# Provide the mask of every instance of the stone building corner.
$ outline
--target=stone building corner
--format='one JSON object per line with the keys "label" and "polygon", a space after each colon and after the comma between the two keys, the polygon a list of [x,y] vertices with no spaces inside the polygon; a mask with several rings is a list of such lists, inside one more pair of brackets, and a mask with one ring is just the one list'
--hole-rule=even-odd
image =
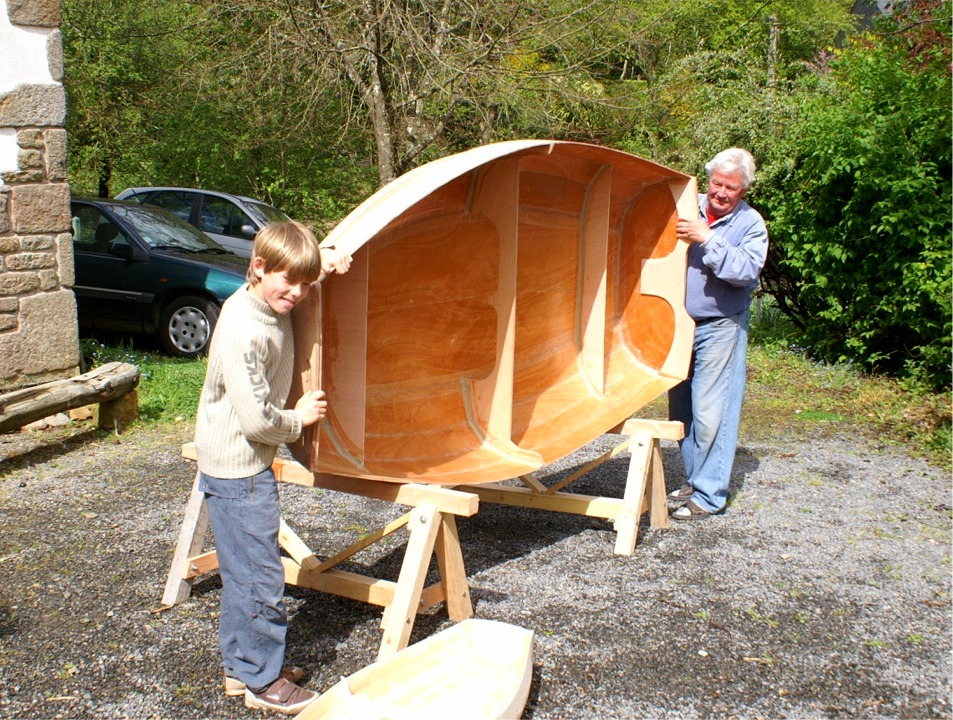
{"label": "stone building corner", "polygon": [[17,62],[0,63],[0,391],[75,375],[80,361],[73,281],[70,193],[67,181],[66,103],[64,87],[61,38],[58,28],[60,20],[60,0],[5,0],[9,25],[0,24],[0,53],[11,53]]}

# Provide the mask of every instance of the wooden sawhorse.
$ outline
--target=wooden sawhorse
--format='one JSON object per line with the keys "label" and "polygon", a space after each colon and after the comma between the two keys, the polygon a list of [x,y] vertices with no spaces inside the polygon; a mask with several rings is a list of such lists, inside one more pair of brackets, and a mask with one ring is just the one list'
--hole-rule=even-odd
{"label": "wooden sawhorse", "polygon": [[[334,490],[385,500],[413,507],[409,512],[326,560],[320,561],[304,542],[282,519],[279,534],[279,544],[289,557],[283,558],[287,583],[378,605],[384,608],[381,625],[384,635],[377,659],[387,658],[407,646],[417,613],[445,601],[450,619],[456,622],[472,617],[473,612],[456,524],[455,516],[473,516],[478,510],[480,498],[474,493],[421,484],[401,484],[339,477],[313,473],[297,463],[278,458],[272,466],[279,481]],[[162,600],[163,606],[172,607],[188,598],[195,577],[219,568],[215,550],[202,552],[209,525],[208,513],[196,474]],[[409,530],[409,538],[397,582],[371,578],[336,568],[339,564],[406,525]],[[437,557],[440,581],[425,588],[424,583],[434,552]],[[196,460],[194,444],[183,445],[183,456]]]}
{"label": "wooden sawhorse", "polygon": [[[629,437],[616,447],[551,486],[546,486],[531,475],[520,476],[525,488],[493,483],[489,484],[461,486],[480,497],[481,501],[596,517],[613,520],[617,536],[614,552],[620,555],[631,555],[635,549],[640,518],[645,511],[650,512],[650,525],[654,528],[667,528],[669,524],[666,502],[666,489],[660,447],[660,439],[679,440],[685,435],[682,422],[645,420],[632,418],[614,431]],[[630,460],[623,498],[615,498],[584,495],[564,492],[564,488],[596,467],[625,451],[630,448]]]}

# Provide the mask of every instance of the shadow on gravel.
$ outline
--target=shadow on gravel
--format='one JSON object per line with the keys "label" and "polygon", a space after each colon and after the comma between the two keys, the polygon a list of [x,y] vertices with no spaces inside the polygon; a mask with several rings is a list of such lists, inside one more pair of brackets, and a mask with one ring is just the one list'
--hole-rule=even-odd
{"label": "shadow on gravel", "polygon": [[[616,539],[612,520],[483,502],[476,516],[456,519],[468,577],[552,546],[586,531],[605,533],[609,553]],[[567,488],[568,492],[601,497],[622,497],[629,462],[628,455],[623,455],[606,462],[577,479]],[[396,579],[400,571],[405,549],[404,543],[398,543],[393,550],[379,557],[372,563],[362,563],[358,554],[347,569],[371,577]],[[742,492],[746,477],[758,470],[759,462],[756,456],[739,447],[733,468],[730,491],[732,496]],[[674,446],[662,448],[667,490],[675,489],[684,482],[684,472],[678,448]],[[550,486],[582,467],[585,461],[571,466],[538,474],[537,479]],[[650,528],[649,514],[645,513],[640,520],[639,543]],[[439,580],[434,562],[427,577],[428,584]],[[475,599],[493,599],[481,594],[481,590],[471,587]]]}
{"label": "shadow on gravel", "polygon": [[0,599],[0,638],[13,635],[17,631],[18,625],[16,608],[9,606],[6,600]]}
{"label": "shadow on gravel", "polygon": [[[533,509],[481,503],[480,511],[475,517],[459,519],[458,523],[468,575],[473,575],[555,544],[588,530],[608,533],[607,543],[613,546],[615,539],[613,523],[609,520]],[[610,460],[587,473],[569,486],[568,492],[604,497],[621,497],[629,464],[629,456],[621,456]],[[760,465],[758,457],[740,447],[733,466],[729,501],[744,488],[746,478],[757,471]],[[667,491],[674,490],[686,481],[682,462],[677,446],[662,447]],[[584,462],[537,478],[550,486],[580,468]],[[649,528],[649,516],[647,512],[640,520],[639,542]]]}
{"label": "shadow on gravel", "polygon": [[11,441],[10,445],[19,448],[14,452],[7,450],[4,436],[0,436],[0,478],[19,470],[43,463],[70,452],[79,446],[101,440],[108,432],[95,429],[86,429],[76,433],[74,429],[71,435],[69,427],[59,439],[51,440],[49,430],[39,434],[35,442],[24,445],[21,438],[16,438],[16,444]]}

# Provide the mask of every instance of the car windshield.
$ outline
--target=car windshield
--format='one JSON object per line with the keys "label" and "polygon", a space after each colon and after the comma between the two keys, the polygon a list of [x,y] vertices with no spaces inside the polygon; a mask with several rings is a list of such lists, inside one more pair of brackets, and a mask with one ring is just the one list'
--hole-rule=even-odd
{"label": "car windshield", "polygon": [[272,222],[284,222],[291,219],[288,215],[274,207],[263,203],[253,202],[244,199],[241,204],[263,225]]}
{"label": "car windshield", "polygon": [[144,241],[154,248],[170,248],[187,250],[193,252],[225,252],[223,248],[203,233],[174,215],[157,207],[146,205],[118,205],[111,208],[115,214],[133,226]]}

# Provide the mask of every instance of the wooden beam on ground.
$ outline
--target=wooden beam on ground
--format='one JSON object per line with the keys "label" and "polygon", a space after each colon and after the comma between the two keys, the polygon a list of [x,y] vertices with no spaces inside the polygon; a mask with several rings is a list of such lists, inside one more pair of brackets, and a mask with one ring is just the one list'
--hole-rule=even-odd
{"label": "wooden beam on ground", "polygon": [[112,362],[103,365],[85,374],[14,391],[0,395],[0,433],[18,429],[30,423],[57,413],[95,403],[111,401],[133,390],[139,384],[140,372],[139,367],[126,363]]}

